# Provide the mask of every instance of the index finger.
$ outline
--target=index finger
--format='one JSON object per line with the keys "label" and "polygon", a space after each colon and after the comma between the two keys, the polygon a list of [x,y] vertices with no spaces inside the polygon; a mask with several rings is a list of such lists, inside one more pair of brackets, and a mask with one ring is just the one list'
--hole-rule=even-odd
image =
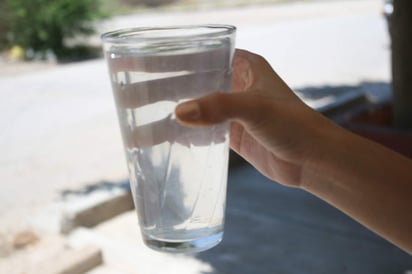
{"label": "index finger", "polygon": [[289,88],[286,83],[282,80],[265,58],[261,56],[242,49],[237,49],[235,52],[233,70],[232,91],[238,91],[255,90],[270,96],[274,96],[274,95],[283,97],[292,95],[289,90]]}
{"label": "index finger", "polygon": [[233,72],[233,78],[232,83],[233,91],[242,91],[259,88],[267,88],[267,85],[276,73],[274,71],[268,62],[262,57],[258,55],[245,50],[240,49],[236,49],[234,57]]}

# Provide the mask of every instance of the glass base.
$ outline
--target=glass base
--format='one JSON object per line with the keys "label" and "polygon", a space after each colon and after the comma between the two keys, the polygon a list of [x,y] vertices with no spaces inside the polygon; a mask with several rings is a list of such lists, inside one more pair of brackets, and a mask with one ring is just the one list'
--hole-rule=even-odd
{"label": "glass base", "polygon": [[144,239],[146,245],[150,248],[158,251],[174,253],[195,253],[204,251],[209,249],[215,246],[221,242],[223,237],[223,231],[215,234],[205,237],[198,239],[187,241],[181,241],[183,242],[175,241],[169,241],[156,239],[152,238],[148,238]]}

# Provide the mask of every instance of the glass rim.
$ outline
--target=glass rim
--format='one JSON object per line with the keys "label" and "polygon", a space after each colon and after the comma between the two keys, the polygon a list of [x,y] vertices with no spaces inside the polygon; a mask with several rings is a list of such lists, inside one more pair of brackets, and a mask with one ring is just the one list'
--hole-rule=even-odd
{"label": "glass rim", "polygon": [[[103,33],[100,38],[105,43],[115,43],[124,44],[142,41],[155,41],[175,39],[178,40],[200,38],[211,38],[230,35],[236,31],[236,27],[228,24],[201,24],[197,25],[177,25],[171,26],[141,27],[123,28]],[[162,32],[170,30],[198,30],[200,31],[198,33],[194,32],[189,34],[171,35],[166,35],[162,34],[156,35],[154,34],[145,36],[144,34],[151,32],[153,33],[157,31]],[[211,30],[201,32],[200,30]]]}

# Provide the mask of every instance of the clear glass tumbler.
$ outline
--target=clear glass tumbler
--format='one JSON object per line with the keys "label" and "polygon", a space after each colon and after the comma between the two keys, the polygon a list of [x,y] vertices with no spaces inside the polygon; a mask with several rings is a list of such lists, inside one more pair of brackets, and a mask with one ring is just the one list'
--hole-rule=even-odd
{"label": "clear glass tumbler", "polygon": [[175,119],[174,112],[176,105],[187,100],[203,96],[213,92],[228,92],[231,88],[232,64],[234,49],[235,27],[227,25],[201,25],[195,26],[162,27],[125,29],[102,34],[103,47],[109,70],[127,161],[132,192],[142,235],[146,245],[156,250],[180,253],[199,252],[215,246],[222,240],[223,234],[229,147],[228,122],[208,128],[189,128],[181,126]]}

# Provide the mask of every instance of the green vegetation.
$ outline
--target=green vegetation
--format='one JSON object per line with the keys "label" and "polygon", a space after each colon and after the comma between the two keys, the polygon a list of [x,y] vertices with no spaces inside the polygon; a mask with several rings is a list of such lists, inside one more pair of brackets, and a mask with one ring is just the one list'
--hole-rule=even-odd
{"label": "green vegetation", "polygon": [[[53,54],[60,60],[68,58],[72,58],[73,51],[65,46],[65,39],[73,37],[79,34],[92,34],[94,30],[93,22],[104,17],[99,0],[5,0],[0,8],[3,13],[1,17],[6,19],[0,20],[0,29],[3,28],[6,34],[2,42],[8,46],[17,45],[26,49],[27,58],[44,57],[48,54]],[[85,50],[80,50],[77,48],[74,50],[81,54]]]}
{"label": "green vegetation", "polygon": [[155,8],[160,11],[171,10],[195,10],[199,8],[220,8],[281,2],[297,0],[214,0],[207,1],[196,0],[0,0],[0,52],[14,48],[18,52],[22,51],[25,59],[46,59],[52,57],[60,61],[74,61],[94,57],[102,51],[98,49],[91,49],[85,45],[73,46],[69,47],[66,42],[71,38],[77,38],[81,35],[89,35],[94,33],[96,21],[106,18],[109,14],[114,15],[146,12]]}
{"label": "green vegetation", "polygon": [[6,8],[6,4],[4,1],[0,1],[0,46],[0,51],[5,49],[5,48],[7,45],[7,35],[6,35],[9,28],[8,12],[7,12]]}

